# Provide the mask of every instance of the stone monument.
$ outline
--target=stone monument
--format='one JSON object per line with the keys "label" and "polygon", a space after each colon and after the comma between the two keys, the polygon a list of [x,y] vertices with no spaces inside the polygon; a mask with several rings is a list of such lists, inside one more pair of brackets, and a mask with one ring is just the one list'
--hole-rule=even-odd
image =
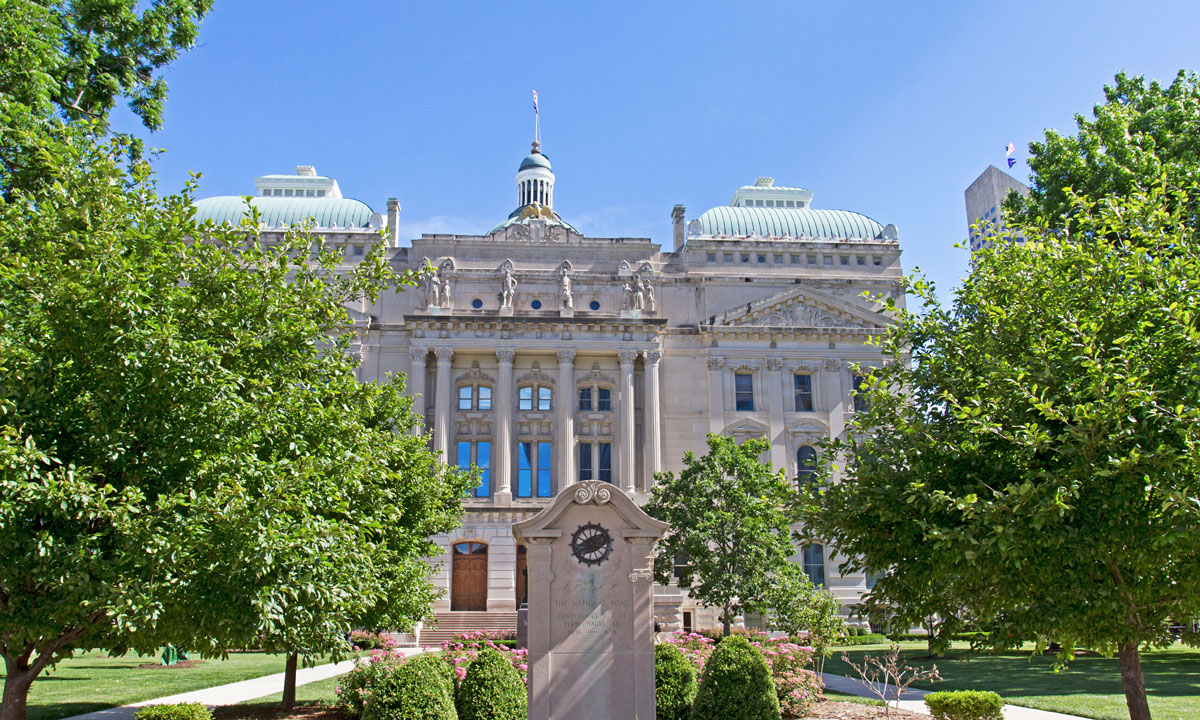
{"label": "stone monument", "polygon": [[526,546],[528,577],[528,691],[530,720],[652,720],[655,716],[654,644],[652,573],[652,547],[669,526],[648,516],[618,487],[602,481],[585,481],[565,487],[546,508],[533,517],[513,526],[514,537]]}

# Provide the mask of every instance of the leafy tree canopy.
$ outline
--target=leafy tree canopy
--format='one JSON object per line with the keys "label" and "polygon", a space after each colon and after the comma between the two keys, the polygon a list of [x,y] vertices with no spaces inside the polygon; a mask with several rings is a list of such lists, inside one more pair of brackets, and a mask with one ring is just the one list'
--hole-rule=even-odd
{"label": "leafy tree canopy", "polygon": [[51,160],[44,156],[45,143],[54,137],[51,129],[59,122],[85,121],[99,132],[107,129],[108,114],[120,99],[127,98],[130,110],[152,131],[161,126],[167,87],[158,70],[195,42],[199,22],[210,9],[212,0],[0,0],[0,192],[14,184],[26,185],[45,175]]}
{"label": "leafy tree canopy", "polygon": [[774,471],[759,459],[770,447],[764,439],[751,439],[739,445],[735,439],[710,433],[707,437],[709,452],[700,459],[689,451],[684,458],[685,467],[678,477],[669,472],[658,474],[646,513],[671,525],[668,535],[656,546],[655,571],[658,582],[668,583],[675,569],[675,557],[686,555],[688,561],[682,567],[678,585],[703,603],[723,610],[724,633],[728,636],[733,615],[761,609],[770,584],[770,575],[786,566],[793,551],[790,541],[789,521],[794,492],[782,470]]}
{"label": "leafy tree canopy", "polygon": [[1095,201],[1071,194],[1067,212],[1080,232],[1068,236],[1046,225],[1017,228],[1031,240],[1025,248],[1005,243],[975,256],[975,267],[948,308],[941,308],[923,280],[910,280],[907,289],[926,302],[924,312],[896,311],[896,325],[882,342],[883,353],[897,361],[871,374],[869,410],[855,415],[849,440],[832,445],[848,459],[842,480],[818,494],[806,520],[814,532],[833,541],[857,568],[886,572],[866,601],[875,611],[916,605],[920,613],[967,618],[990,631],[989,644],[1010,649],[1025,641],[1062,643],[1064,660],[1079,646],[1119,654],[1131,718],[1148,718],[1138,648],[1172,642],[1171,623],[1200,617],[1200,373],[1195,362],[1200,333],[1200,248],[1189,208],[1200,194],[1195,183],[1180,189],[1162,176],[1139,181],[1149,187]]}
{"label": "leafy tree canopy", "polygon": [[145,163],[129,164],[125,139],[100,146],[67,133],[53,167],[54,182],[0,201],[0,558],[0,653],[8,666],[0,718],[20,720],[29,683],[48,665],[80,649],[150,652],[168,642],[209,655],[265,640],[273,647],[313,653],[343,649],[342,635],[354,625],[403,627],[422,617],[434,595],[425,558],[438,552],[427,538],[455,526],[473,477],[445,467],[411,429],[417,422],[399,376],[379,383],[358,383],[353,348],[357,335],[345,304],[373,299],[410,279],[394,275],[377,247],[347,271],[341,251],[298,231],[274,245],[258,237],[255,217],[239,228],[196,224],[190,194],[158,196]]}
{"label": "leafy tree canopy", "polygon": [[[1046,218],[1052,227],[1077,232],[1083,229],[1074,218],[1079,209],[1073,198],[1079,196],[1097,201],[1109,196],[1122,198],[1149,192],[1153,185],[1163,180],[1169,188],[1188,188],[1200,180],[1200,81],[1195,73],[1181,70],[1170,85],[1119,72],[1113,85],[1104,87],[1105,102],[1094,107],[1092,120],[1076,115],[1077,135],[1071,136],[1048,130],[1044,141],[1030,143],[1030,165],[1033,171],[1031,191],[1025,200],[1012,194],[1005,208],[1019,223],[1036,224],[1039,218]],[[1177,196],[1184,204],[1183,221],[1195,228],[1200,220],[1200,201],[1192,194]],[[1166,193],[1163,202],[1173,202],[1178,198]]]}

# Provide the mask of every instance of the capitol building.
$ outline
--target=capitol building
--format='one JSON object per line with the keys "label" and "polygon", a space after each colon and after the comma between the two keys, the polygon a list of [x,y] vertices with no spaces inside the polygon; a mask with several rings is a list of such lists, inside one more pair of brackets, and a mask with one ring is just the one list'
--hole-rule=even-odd
{"label": "capitol building", "polygon": [[[415,287],[351,309],[360,330],[360,380],[369,381],[404,372],[433,446],[451,464],[479,467],[483,483],[465,502],[463,526],[436,541],[446,552],[436,559],[435,583],[446,591],[435,607],[439,628],[421,633],[425,645],[467,628],[513,628],[525,589],[525,548],[516,544],[510,526],[535,514],[561,489],[581,480],[610,481],[640,503],[648,499],[656,471],[681,471],[685,451],[706,452],[705,433],[770,440],[769,461],[800,483],[807,482],[816,442],[841,435],[855,407],[856,365],[873,366],[882,358],[866,341],[883,332],[887,321],[861,294],[890,296],[902,307],[900,252],[896,228],[852,211],[816,208],[812,190],[778,185],[766,176],[734,190],[730,202],[689,219],[682,204],[670,209],[671,247],[644,238],[589,236],[555,212],[556,176],[537,142],[517,170],[515,209],[483,235],[425,234],[404,248],[396,242],[401,205],[389,198],[385,213],[342,195],[337,181],[302,165],[295,174],[257,177],[253,200],[267,236],[310,219],[328,242],[343,248],[349,266],[390,229],[389,259],[397,271],[430,269]],[[839,574],[835,548],[814,545],[798,548],[794,561],[850,607],[868,588],[868,577]],[[718,626],[716,610],[700,607],[673,584],[655,587],[655,615],[662,630]],[[212,197],[196,202],[198,219],[237,223],[247,210],[242,197]]]}

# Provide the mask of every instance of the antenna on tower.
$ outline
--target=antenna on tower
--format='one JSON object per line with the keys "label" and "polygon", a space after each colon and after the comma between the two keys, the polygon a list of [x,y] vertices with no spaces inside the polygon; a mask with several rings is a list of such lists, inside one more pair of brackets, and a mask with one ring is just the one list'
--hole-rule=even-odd
{"label": "antenna on tower", "polygon": [[538,94],[536,90],[532,90],[533,105],[535,116],[535,139],[534,143],[536,149],[540,144],[539,110],[538,103]]}

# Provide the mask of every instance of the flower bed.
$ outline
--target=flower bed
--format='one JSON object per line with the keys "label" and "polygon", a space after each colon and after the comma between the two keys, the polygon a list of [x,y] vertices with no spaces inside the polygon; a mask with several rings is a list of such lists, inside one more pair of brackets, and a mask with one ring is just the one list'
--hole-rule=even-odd
{"label": "flower bed", "polygon": [[[813,648],[793,642],[786,638],[768,639],[766,634],[744,634],[752,645],[761,651],[770,669],[783,716],[793,718],[804,717],[808,711],[822,696],[823,686],[816,674],[807,668],[812,664]],[[665,641],[676,646],[700,673],[719,640],[702,634],[678,632]]]}

